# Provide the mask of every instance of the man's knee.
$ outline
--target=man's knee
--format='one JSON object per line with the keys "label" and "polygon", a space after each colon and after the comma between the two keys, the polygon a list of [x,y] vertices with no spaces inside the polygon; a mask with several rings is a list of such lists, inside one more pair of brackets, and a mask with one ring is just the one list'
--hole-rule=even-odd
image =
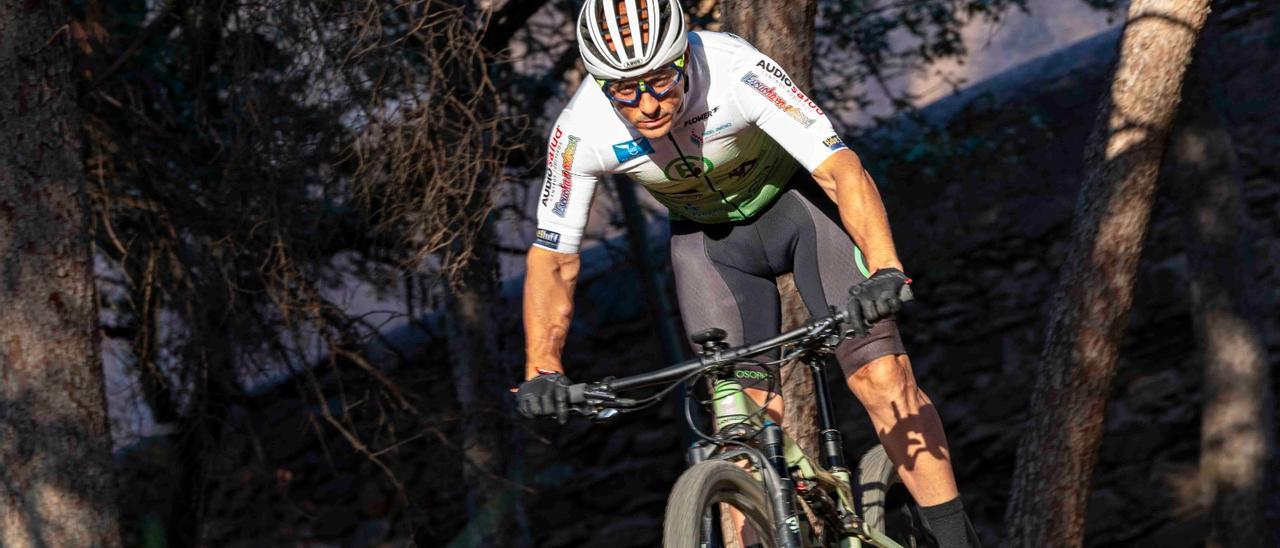
{"label": "man's knee", "polygon": [[848,386],[865,406],[882,406],[894,401],[900,401],[917,390],[909,358],[904,354],[892,354],[880,357],[869,362],[847,377]]}

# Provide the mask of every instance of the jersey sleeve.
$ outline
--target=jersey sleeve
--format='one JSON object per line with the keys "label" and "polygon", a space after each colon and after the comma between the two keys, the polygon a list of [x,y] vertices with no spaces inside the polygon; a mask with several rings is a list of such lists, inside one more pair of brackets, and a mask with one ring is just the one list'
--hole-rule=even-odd
{"label": "jersey sleeve", "polygon": [[746,120],[760,128],[791,155],[807,170],[812,172],[833,153],[846,147],[821,108],[800,89],[777,63],[748,44],[741,42],[740,63],[731,75],[734,80],[728,83],[733,91],[730,93]]}
{"label": "jersey sleeve", "polygon": [[582,132],[574,129],[569,110],[561,114],[549,137],[546,159],[546,174],[538,197],[537,212],[537,227],[535,234],[534,246],[562,253],[572,254],[578,252],[586,225],[595,188],[601,176],[599,163],[587,143],[583,141]]}

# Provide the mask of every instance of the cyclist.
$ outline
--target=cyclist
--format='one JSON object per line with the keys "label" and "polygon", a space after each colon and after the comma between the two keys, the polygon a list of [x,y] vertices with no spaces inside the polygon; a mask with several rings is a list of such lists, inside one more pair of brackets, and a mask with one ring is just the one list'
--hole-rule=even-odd
{"label": "cyclist", "polygon": [[[549,137],[545,180],[538,198],[538,227],[528,255],[523,309],[526,337],[527,378],[518,391],[519,410],[527,417],[553,415],[563,422],[568,416],[568,384],[560,359],[573,309],[573,291],[580,267],[579,248],[595,187],[603,176],[622,173],[636,180],[670,210],[672,263],[683,324],[690,333],[710,327],[725,328],[733,345],[762,340],[780,332],[780,306],[775,276],[790,272],[810,314],[825,315],[829,304],[847,305],[856,318],[852,328],[863,336],[846,339],[836,350],[849,387],[866,408],[884,447],[943,547],[968,546],[965,517],[956,486],[942,424],[930,399],[918,388],[892,315],[910,295],[878,191],[856,154],[844,144],[819,106],[794,84],[782,67],[740,38],[728,33],[687,32],[679,0],[587,0],[577,19],[577,41],[589,75],[560,115]],[[766,392],[750,389],[751,397],[764,403]]]}

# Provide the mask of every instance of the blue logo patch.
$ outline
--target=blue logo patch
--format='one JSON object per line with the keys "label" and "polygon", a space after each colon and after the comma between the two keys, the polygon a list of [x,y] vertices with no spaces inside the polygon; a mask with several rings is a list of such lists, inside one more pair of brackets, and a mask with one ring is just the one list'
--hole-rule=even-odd
{"label": "blue logo patch", "polygon": [[560,234],[555,232],[544,229],[537,229],[535,236],[535,243],[542,246],[553,250],[557,249],[560,239]]}
{"label": "blue logo patch", "polygon": [[642,155],[654,153],[654,149],[648,140],[644,138],[633,140],[611,145],[616,157],[619,162],[624,162]]}
{"label": "blue logo patch", "polygon": [[837,135],[832,135],[823,141],[823,145],[828,147],[830,151],[837,151],[841,149],[848,148]]}

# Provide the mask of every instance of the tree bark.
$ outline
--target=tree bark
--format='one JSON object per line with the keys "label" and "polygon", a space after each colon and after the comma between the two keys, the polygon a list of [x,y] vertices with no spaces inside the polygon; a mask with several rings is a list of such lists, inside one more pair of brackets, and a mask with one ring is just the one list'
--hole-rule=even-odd
{"label": "tree bark", "polygon": [[1038,375],[1031,399],[1031,416],[1018,450],[1010,503],[1007,510],[1008,546],[1081,546],[1087,496],[1123,331],[1131,304],[1134,279],[1150,215],[1156,179],[1180,99],[1184,73],[1208,11],[1208,0],[1135,0],[1131,3],[1109,95],[1103,102],[1085,154],[1086,176],[1076,207],[1069,252],[1055,297]]}
{"label": "tree bark", "polygon": [[1167,172],[1182,211],[1185,228],[1192,317],[1199,355],[1204,367],[1200,470],[1202,495],[1209,512],[1209,547],[1251,547],[1274,546],[1265,517],[1266,473],[1273,432],[1270,373],[1265,347],[1250,300],[1255,297],[1248,220],[1234,149],[1222,120],[1209,97],[1207,83],[1213,80],[1205,65],[1203,51],[1190,70],[1175,132],[1171,139]]}
{"label": "tree bark", "polygon": [[81,154],[81,127],[72,72],[72,57],[65,25],[69,20],[62,4],[0,0],[0,123],[0,243],[0,372],[0,537],[0,546],[120,546],[102,363],[99,357],[97,305],[92,268],[88,208]]}
{"label": "tree bark", "polygon": [[[773,0],[721,0],[720,19],[722,30],[739,35],[784,67],[798,87],[811,90],[814,47],[814,24],[816,13],[816,0],[785,2]],[[812,377],[804,364],[793,362],[783,367],[784,430],[811,456],[818,455],[817,438],[818,434]],[[782,302],[783,330],[800,326],[808,318],[809,314],[795,286],[792,274],[787,273],[777,279]]]}

